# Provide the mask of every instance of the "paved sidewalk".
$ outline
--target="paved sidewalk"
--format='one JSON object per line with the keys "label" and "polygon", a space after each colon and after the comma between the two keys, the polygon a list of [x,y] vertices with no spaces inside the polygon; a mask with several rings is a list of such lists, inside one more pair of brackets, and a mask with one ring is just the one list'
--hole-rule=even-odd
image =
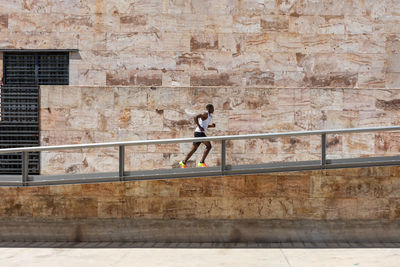
{"label": "paved sidewalk", "polygon": [[344,266],[355,267],[377,266],[388,267],[400,267],[400,248],[326,248],[322,249],[312,248],[301,249],[297,248],[220,248],[106,248],[99,246],[101,248],[51,248],[29,247],[0,247],[0,267],[10,267],[34,267],[38,266],[45,267],[83,266],[87,267],[118,266],[133,266],[148,267],[152,266],[181,267],[188,267],[192,266],[201,267],[230,266],[260,266],[305,267]]}

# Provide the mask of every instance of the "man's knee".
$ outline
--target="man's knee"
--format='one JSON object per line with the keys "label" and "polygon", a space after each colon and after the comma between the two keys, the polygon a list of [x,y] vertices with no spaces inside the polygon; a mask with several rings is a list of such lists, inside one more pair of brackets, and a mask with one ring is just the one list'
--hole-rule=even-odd
{"label": "man's knee", "polygon": [[212,148],[212,146],[209,142],[207,145],[206,143],[207,150],[211,150]]}

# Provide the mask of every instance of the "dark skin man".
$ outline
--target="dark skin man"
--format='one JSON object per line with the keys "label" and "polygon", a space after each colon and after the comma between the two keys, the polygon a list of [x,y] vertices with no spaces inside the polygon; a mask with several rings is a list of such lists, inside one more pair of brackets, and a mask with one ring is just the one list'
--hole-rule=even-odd
{"label": "dark skin man", "polygon": [[[194,121],[197,127],[194,134],[195,137],[206,137],[206,132],[207,128],[215,128],[215,123],[210,124],[210,123],[212,119],[211,113],[212,115],[214,111],[214,108],[212,104],[208,104],[206,107],[207,112],[199,115],[195,116]],[[212,148],[211,142],[207,141],[206,142],[194,142],[191,150],[183,161],[179,162],[181,168],[186,168],[186,164],[187,162],[190,158],[196,151],[200,145],[202,143],[206,146],[206,148],[204,152],[201,160],[198,166],[203,167],[209,167],[205,164],[205,160],[209,153]]]}

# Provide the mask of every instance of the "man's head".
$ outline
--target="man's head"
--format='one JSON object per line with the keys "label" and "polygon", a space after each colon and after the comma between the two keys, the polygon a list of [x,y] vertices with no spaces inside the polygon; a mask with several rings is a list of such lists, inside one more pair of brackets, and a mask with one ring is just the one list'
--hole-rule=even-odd
{"label": "man's head", "polygon": [[214,106],[212,104],[208,104],[207,103],[206,108],[208,112],[209,114],[210,112],[210,114],[214,112]]}

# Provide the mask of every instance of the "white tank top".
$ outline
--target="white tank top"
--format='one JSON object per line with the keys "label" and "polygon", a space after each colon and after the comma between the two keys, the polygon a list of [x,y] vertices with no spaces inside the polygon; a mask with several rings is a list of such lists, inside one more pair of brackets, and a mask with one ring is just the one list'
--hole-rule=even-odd
{"label": "white tank top", "polygon": [[206,120],[202,120],[200,117],[198,120],[199,124],[204,130],[205,131],[201,131],[199,127],[196,127],[195,133],[196,132],[203,132],[205,133],[212,119],[211,113],[210,115],[208,112],[208,118]]}

